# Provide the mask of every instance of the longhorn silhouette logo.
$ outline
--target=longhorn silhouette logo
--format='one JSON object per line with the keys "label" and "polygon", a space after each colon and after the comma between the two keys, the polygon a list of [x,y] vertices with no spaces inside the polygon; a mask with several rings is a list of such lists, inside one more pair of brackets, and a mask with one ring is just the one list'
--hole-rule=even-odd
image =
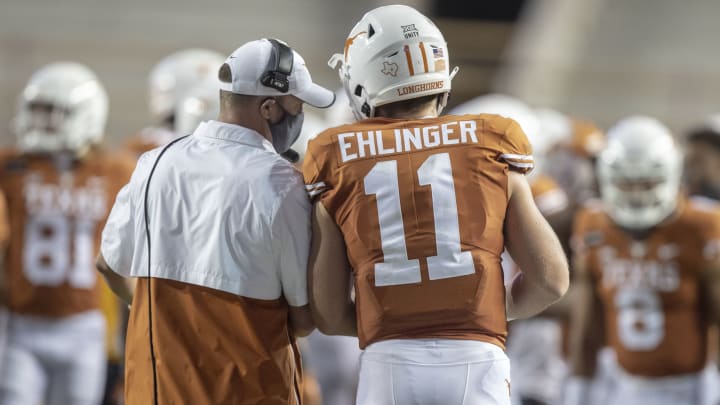
{"label": "longhorn silhouette logo", "polygon": [[396,63],[392,62],[384,62],[383,64],[383,68],[380,72],[386,75],[397,76],[398,66]]}

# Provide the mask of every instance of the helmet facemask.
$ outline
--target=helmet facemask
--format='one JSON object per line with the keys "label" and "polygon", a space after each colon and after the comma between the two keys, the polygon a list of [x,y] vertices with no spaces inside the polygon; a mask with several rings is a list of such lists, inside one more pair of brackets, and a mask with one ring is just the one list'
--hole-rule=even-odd
{"label": "helmet facemask", "polygon": [[108,101],[105,91],[92,72],[82,65],[64,62],[49,65],[38,71],[31,79],[19,98],[17,114],[13,122],[19,149],[25,152],[38,153],[50,153],[62,151],[69,151],[79,155],[84,154],[92,144],[100,143],[103,138],[108,108]]}
{"label": "helmet facemask", "polygon": [[645,230],[657,225],[673,213],[677,206],[681,177],[681,156],[669,136],[648,137],[640,135],[636,140],[626,138],[635,134],[625,134],[626,139],[611,139],[607,147],[598,158],[598,176],[602,197],[608,214],[618,225],[631,230]]}

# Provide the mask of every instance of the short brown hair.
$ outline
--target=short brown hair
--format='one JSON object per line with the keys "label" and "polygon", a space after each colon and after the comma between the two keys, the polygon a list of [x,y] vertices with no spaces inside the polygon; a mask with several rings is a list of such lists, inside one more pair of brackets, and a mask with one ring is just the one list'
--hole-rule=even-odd
{"label": "short brown hair", "polygon": [[438,103],[440,98],[444,93],[436,94],[419,97],[387,104],[376,107],[376,117],[378,110],[381,110],[383,116],[391,117],[400,113],[410,113],[420,111],[432,102]]}

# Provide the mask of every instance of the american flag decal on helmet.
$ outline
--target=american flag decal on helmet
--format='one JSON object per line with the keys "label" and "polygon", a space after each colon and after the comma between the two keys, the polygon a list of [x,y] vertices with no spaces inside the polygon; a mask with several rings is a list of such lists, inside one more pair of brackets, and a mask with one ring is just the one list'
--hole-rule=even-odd
{"label": "american flag decal on helmet", "polygon": [[444,58],[444,53],[443,48],[431,45],[433,56],[435,58]]}

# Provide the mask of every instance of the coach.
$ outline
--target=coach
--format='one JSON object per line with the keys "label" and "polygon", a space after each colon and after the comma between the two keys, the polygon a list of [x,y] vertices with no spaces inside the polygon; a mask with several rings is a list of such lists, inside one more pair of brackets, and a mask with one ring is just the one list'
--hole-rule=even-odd
{"label": "coach", "polygon": [[[103,233],[101,252],[97,267],[117,294],[132,303],[126,346],[125,403],[132,404],[298,403],[299,355],[295,349],[294,337],[308,334],[315,328],[308,307],[306,271],[310,237],[310,205],[300,175],[281,156],[301,133],[303,103],[323,108],[333,104],[334,93],[313,83],[302,56],[280,41],[264,39],[248,42],[233,52],[219,70],[221,110],[217,120],[202,123],[191,136],[143,154],[131,179],[118,196]],[[133,295],[125,282],[126,277],[139,278]]]}

